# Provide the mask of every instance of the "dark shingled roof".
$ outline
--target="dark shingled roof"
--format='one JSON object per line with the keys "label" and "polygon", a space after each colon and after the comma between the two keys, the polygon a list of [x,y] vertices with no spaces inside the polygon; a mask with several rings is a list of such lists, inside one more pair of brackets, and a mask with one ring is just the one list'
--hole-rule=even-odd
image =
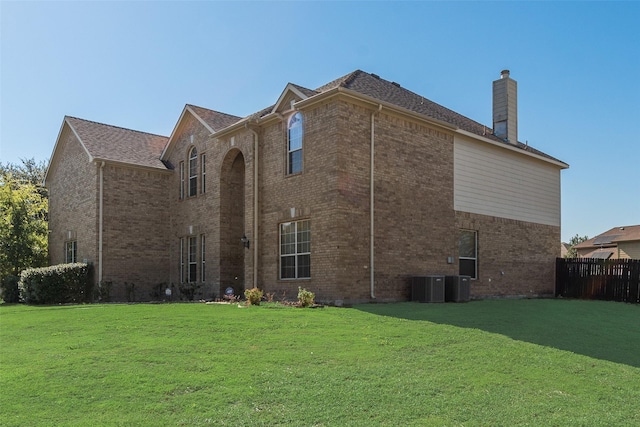
{"label": "dark shingled roof", "polygon": [[187,104],[187,107],[189,107],[215,131],[222,129],[231,125],[237,122],[243,118],[236,116],[200,107],[193,105]]}
{"label": "dark shingled roof", "polygon": [[[522,142],[509,143],[493,135],[493,130],[491,126],[486,126],[402,87],[397,83],[388,81],[377,76],[360,70],[356,70],[313,90],[289,83],[308,97],[320,94],[339,87],[347,89],[377,100],[390,104],[433,119],[453,125],[460,129],[489,139],[507,146],[516,147],[526,151],[556,161],[560,161]],[[249,116],[251,118],[259,118],[271,113],[274,106],[272,105]]]}
{"label": "dark shingled roof", "polygon": [[147,133],[99,123],[73,117],[66,116],[65,120],[78,136],[92,157],[97,159],[120,162],[161,169],[167,169],[160,159],[161,154],[168,141],[167,137]]}
{"label": "dark shingled roof", "polygon": [[523,143],[510,144],[493,135],[493,129],[489,126],[483,125],[400,86],[399,84],[385,80],[374,74],[370,74],[360,70],[357,70],[316,89],[318,93],[327,91],[336,87],[342,87],[376,99],[440,121],[448,123],[468,132],[511,146],[515,146],[529,152],[537,154],[549,159],[558,160]]}

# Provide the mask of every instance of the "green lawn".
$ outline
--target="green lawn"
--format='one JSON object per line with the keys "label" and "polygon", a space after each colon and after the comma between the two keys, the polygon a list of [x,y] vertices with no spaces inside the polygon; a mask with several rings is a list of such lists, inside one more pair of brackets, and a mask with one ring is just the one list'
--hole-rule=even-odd
{"label": "green lawn", "polygon": [[379,426],[640,426],[640,307],[621,303],[559,300],[489,300],[458,304],[375,304],[344,308],[297,309],[261,306],[244,308],[233,305],[176,304],[96,305],[49,307],[0,306],[0,426],[191,426],[204,425]]}

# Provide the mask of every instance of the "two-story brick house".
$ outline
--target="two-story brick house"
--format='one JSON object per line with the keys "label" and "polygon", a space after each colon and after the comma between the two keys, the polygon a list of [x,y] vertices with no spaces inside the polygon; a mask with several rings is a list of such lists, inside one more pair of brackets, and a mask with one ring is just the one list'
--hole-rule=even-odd
{"label": "two-story brick house", "polygon": [[552,294],[555,265],[560,237],[560,172],[568,165],[517,141],[516,83],[506,70],[494,84],[494,126],[487,127],[441,106],[394,83],[358,70],[314,90],[289,83],[274,104],[244,119],[187,104],[171,135],[167,138],[68,117],[63,122],[45,181],[50,190],[50,251],[52,263],[86,259],[96,265],[96,280],[114,282],[114,298],[123,298],[123,282],[136,282],[139,299],[149,299],[149,289],[160,283],[199,283],[203,298],[219,297],[228,286],[239,292],[254,285],[270,293],[294,297],[299,285],[315,292],[319,301],[338,302],[405,300],[409,297],[409,279],[416,274],[471,274],[473,296]]}

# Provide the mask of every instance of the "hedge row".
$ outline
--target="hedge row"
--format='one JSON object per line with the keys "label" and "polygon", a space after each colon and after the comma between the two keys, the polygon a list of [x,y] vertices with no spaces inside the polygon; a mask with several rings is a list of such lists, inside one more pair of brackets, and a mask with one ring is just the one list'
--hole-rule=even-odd
{"label": "hedge row", "polygon": [[50,304],[73,303],[86,303],[91,302],[93,294],[92,268],[90,264],[80,263],[62,264],[49,267],[33,268],[22,271],[18,285],[21,301],[27,304]]}
{"label": "hedge row", "polygon": [[0,298],[6,303],[19,303],[19,295],[18,286],[19,278],[18,276],[8,275],[0,279]]}

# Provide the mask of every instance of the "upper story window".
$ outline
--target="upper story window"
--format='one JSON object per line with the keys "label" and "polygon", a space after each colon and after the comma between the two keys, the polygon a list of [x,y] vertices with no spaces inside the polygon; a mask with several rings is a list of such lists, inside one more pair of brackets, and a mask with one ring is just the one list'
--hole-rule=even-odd
{"label": "upper story window", "polygon": [[185,178],[185,168],[184,161],[181,161],[179,164],[180,183],[179,192],[179,198],[180,200],[184,199]]}
{"label": "upper story window", "polygon": [[197,195],[197,188],[198,166],[198,155],[197,150],[194,146],[190,151],[189,158],[189,187],[188,196],[192,197]]}
{"label": "upper story window", "polygon": [[287,174],[294,174],[302,172],[302,158],[303,136],[303,118],[302,113],[298,112],[289,118],[288,127],[288,157]]}
{"label": "upper story window", "polygon": [[205,194],[206,190],[206,154],[202,153],[200,157],[201,164],[200,168],[201,178],[201,193]]}

